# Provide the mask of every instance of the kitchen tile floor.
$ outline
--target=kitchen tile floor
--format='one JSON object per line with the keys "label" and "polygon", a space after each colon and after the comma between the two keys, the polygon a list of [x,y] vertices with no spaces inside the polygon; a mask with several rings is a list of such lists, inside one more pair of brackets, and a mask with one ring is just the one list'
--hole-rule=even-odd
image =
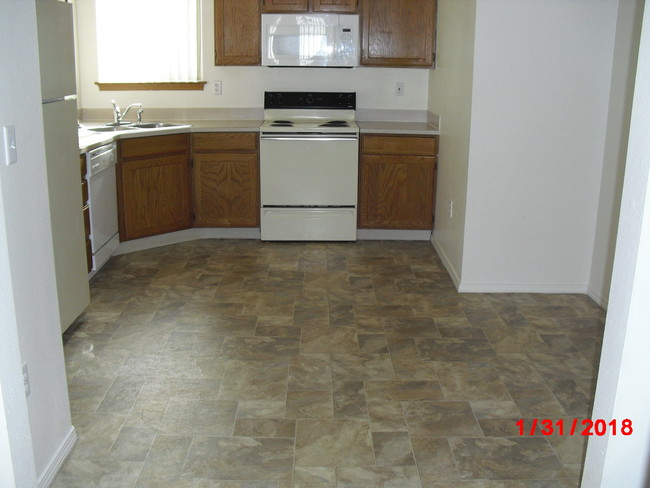
{"label": "kitchen tile floor", "polygon": [[[92,304],[64,338],[72,416],[79,440],[55,481],[54,488],[376,488],[541,488],[578,487],[586,436],[530,434],[533,418],[569,422],[590,416],[605,313],[584,295],[458,294],[429,242],[271,243],[243,240],[202,240],[113,257],[92,281]],[[516,422],[523,417],[526,434],[521,436]]]}

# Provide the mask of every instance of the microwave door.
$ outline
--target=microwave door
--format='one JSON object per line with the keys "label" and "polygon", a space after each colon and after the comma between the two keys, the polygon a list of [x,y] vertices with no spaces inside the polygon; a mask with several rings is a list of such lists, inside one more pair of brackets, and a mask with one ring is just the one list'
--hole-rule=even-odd
{"label": "microwave door", "polygon": [[298,60],[296,55],[299,51],[300,39],[299,33],[294,30],[285,28],[274,27],[269,35],[265,39],[266,44],[265,51],[266,64],[273,66],[299,65]]}
{"label": "microwave door", "polygon": [[337,56],[335,46],[337,34],[337,26],[325,25],[304,24],[302,25],[276,25],[270,26],[263,42],[265,51],[265,64],[272,66],[332,66],[337,64],[336,60]]}
{"label": "microwave door", "polygon": [[301,60],[305,66],[332,66],[336,65],[336,26],[332,25],[306,25],[301,27],[301,48],[300,56]]}

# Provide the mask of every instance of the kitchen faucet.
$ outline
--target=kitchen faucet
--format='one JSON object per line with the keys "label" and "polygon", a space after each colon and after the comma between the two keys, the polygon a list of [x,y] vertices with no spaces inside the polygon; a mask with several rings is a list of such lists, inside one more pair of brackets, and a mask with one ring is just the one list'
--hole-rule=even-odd
{"label": "kitchen faucet", "polygon": [[130,105],[121,113],[120,108],[117,104],[115,100],[111,100],[113,107],[113,125],[121,125],[123,119],[132,107],[136,107],[139,109],[137,113],[138,123],[141,123],[142,113],[144,111],[142,103],[134,103]]}

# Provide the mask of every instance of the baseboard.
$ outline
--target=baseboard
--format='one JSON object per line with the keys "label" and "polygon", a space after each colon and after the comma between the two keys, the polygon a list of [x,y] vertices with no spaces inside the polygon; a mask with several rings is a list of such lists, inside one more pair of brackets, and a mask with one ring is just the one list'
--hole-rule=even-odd
{"label": "baseboard", "polygon": [[114,255],[122,254],[150,249],[200,239],[260,239],[260,228],[192,228],[184,230],[144,238],[121,242]]}
{"label": "baseboard", "polygon": [[77,438],[76,432],[74,426],[71,426],[69,431],[66,437],[61,444],[55,455],[39,478],[38,488],[49,488],[75,445]]}
{"label": "baseboard", "polygon": [[454,267],[442,248],[436,240],[432,238],[431,242],[443,265],[447,271],[453,283],[457,290],[459,290],[460,278]]}
{"label": "baseboard", "polygon": [[[114,253],[116,255],[145,250],[200,239],[260,239],[260,228],[192,228],[185,230],[122,242]],[[431,230],[394,230],[372,229],[357,229],[357,240],[401,240],[424,241],[431,239]]]}
{"label": "baseboard", "polygon": [[605,310],[607,310],[608,304],[608,297],[605,297],[600,293],[595,290],[591,287],[588,287],[587,294],[589,297],[601,307]]}
{"label": "baseboard", "polygon": [[430,240],[431,236],[431,230],[401,230],[379,229],[357,229],[357,240],[400,240],[423,241]]}
{"label": "baseboard", "polygon": [[529,293],[552,294],[587,294],[587,285],[575,284],[546,284],[524,283],[470,283],[461,281],[458,287],[459,293]]}

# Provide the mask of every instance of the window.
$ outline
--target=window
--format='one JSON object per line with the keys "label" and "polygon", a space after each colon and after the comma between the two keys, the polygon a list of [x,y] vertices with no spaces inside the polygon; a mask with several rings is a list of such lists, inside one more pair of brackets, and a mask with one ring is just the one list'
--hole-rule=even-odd
{"label": "window", "polygon": [[162,83],[197,82],[200,78],[200,9],[198,0],[96,0],[96,24],[97,42],[98,84],[109,83]]}

